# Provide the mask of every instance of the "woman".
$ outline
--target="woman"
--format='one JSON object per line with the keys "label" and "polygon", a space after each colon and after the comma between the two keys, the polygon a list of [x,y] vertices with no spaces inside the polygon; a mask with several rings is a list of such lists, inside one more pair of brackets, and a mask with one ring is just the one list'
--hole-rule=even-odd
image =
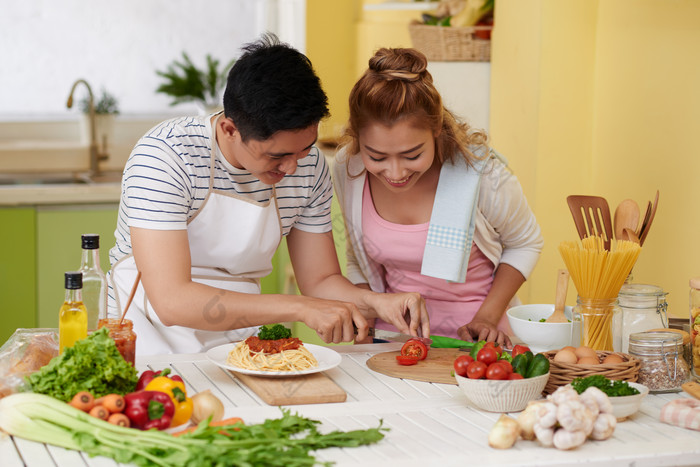
{"label": "woman", "polygon": [[[543,245],[540,229],[515,176],[510,173],[503,159],[487,146],[487,134],[460,122],[446,109],[427,69],[427,58],[415,49],[390,49],[382,48],[369,60],[369,68],[354,86],[349,98],[350,116],[346,134],[334,168],[335,189],[345,218],[348,236],[348,276],[352,282],[379,292],[416,291],[424,297],[429,313],[432,333],[470,340],[489,340],[510,346],[505,311],[536,264]],[[375,327],[394,329],[378,319]]]}

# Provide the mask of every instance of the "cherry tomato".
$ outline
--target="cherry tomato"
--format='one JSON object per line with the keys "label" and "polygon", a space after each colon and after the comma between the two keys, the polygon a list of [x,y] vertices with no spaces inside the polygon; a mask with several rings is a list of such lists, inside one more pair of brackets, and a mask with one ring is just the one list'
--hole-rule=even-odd
{"label": "cherry tomato", "polygon": [[496,350],[490,346],[484,346],[477,354],[476,360],[485,363],[487,366],[494,362],[498,359],[498,355]]}
{"label": "cherry tomato", "polygon": [[484,376],[487,368],[486,364],[480,361],[474,361],[468,365],[467,370],[467,377],[471,379],[482,379]]}
{"label": "cherry tomato", "polygon": [[486,379],[493,380],[503,380],[508,378],[507,372],[504,366],[497,362],[493,362],[495,363],[490,364],[487,369],[485,375]]}
{"label": "cherry tomato", "polygon": [[517,356],[518,355],[530,350],[528,346],[518,344],[513,347],[512,352],[511,354],[513,358]]}
{"label": "cherry tomato", "polygon": [[517,373],[514,372],[514,373],[509,374],[507,379],[510,380],[515,380],[524,379],[524,378],[521,374]]}
{"label": "cherry tomato", "polygon": [[513,373],[513,369],[512,365],[508,360],[502,359],[495,362],[503,366],[506,371],[507,374],[509,374]]}
{"label": "cherry tomato", "polygon": [[474,361],[472,357],[468,355],[459,355],[455,360],[453,364],[456,375],[457,374],[460,376],[467,377],[467,369],[468,365]]}
{"label": "cherry tomato", "polygon": [[497,352],[498,356],[501,356],[503,352],[503,348],[497,343],[493,342],[488,342],[483,346],[486,347],[490,347],[494,349]]}
{"label": "cherry tomato", "polygon": [[414,357],[418,359],[418,360],[422,360],[426,358],[428,350],[424,343],[416,339],[410,339],[402,346],[401,351],[401,355],[406,356]]}
{"label": "cherry tomato", "polygon": [[404,355],[397,355],[396,358],[398,363],[402,365],[413,365],[417,364],[418,360],[418,358]]}

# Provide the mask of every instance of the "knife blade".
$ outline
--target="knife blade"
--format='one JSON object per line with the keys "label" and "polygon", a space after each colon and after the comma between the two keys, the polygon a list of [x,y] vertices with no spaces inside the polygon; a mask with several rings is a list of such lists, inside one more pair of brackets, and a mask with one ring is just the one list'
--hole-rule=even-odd
{"label": "knife blade", "polygon": [[407,334],[400,333],[386,330],[373,328],[369,328],[368,335],[372,336],[378,339],[382,339],[387,340],[394,342],[406,342],[411,339],[415,339],[421,341],[427,346],[432,345],[432,339],[423,337],[418,337]]}

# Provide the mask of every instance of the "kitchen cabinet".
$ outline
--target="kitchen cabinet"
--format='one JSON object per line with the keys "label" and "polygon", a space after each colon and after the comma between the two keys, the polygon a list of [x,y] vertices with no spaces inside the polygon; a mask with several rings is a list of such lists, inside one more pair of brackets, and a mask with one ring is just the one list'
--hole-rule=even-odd
{"label": "kitchen cabinet", "polygon": [[17,328],[31,328],[37,326],[35,285],[36,281],[36,256],[35,243],[36,221],[35,210],[30,208],[0,208],[0,244],[2,248],[0,255],[0,296],[2,300],[2,305],[0,309],[0,342],[4,342]]}
{"label": "kitchen cabinet", "polygon": [[109,271],[109,249],[114,246],[114,233],[116,226],[118,204],[80,205],[40,206],[36,208],[36,255],[37,273],[36,277],[37,315],[37,326],[54,328],[58,326],[58,310],[64,298],[64,272],[79,269],[81,257],[81,235],[85,233],[96,233],[100,235],[100,261],[103,271]]}

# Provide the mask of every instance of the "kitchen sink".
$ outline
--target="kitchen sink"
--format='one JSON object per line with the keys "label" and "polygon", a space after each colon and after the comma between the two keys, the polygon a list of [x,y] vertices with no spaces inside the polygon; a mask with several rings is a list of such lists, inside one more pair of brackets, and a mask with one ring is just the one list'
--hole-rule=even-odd
{"label": "kitchen sink", "polygon": [[13,186],[20,185],[24,186],[31,185],[60,185],[73,184],[86,185],[116,183],[120,183],[122,175],[122,171],[106,171],[96,175],[91,175],[87,173],[32,173],[0,174],[0,186]]}

